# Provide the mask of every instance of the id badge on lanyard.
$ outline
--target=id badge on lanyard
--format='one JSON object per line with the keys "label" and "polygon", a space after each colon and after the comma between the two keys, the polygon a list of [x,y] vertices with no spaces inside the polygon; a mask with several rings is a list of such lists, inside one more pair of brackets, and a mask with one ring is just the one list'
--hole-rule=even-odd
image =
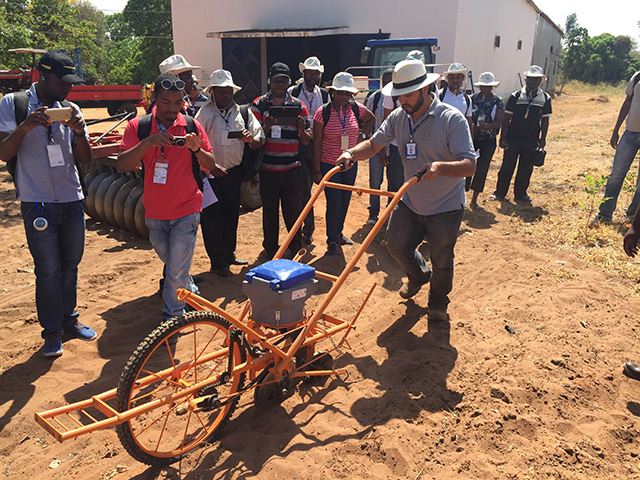
{"label": "id badge on lanyard", "polygon": [[271,138],[276,139],[280,139],[282,135],[282,130],[280,125],[275,125],[271,127]]}
{"label": "id badge on lanyard", "polygon": [[405,144],[405,153],[407,160],[415,160],[417,157],[417,145],[411,141]]}
{"label": "id badge on lanyard", "polygon": [[60,167],[65,165],[65,161],[64,159],[61,145],[54,143],[52,135],[51,126],[48,126],[49,144],[47,144],[47,153],[50,167]]}
{"label": "id badge on lanyard", "polygon": [[341,136],[341,148],[343,151],[349,148],[349,135],[345,134],[344,134],[342,135]]}
{"label": "id badge on lanyard", "polygon": [[167,180],[168,168],[169,163],[160,161],[155,163],[153,183],[160,184],[166,184]]}

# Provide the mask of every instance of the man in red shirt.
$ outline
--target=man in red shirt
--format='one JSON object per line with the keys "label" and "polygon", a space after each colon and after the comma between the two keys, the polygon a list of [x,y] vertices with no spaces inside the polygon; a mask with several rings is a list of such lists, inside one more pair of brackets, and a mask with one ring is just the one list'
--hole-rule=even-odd
{"label": "man in red shirt", "polygon": [[[181,288],[198,292],[189,273],[197,235],[203,196],[199,186],[202,182],[199,172],[200,166],[215,175],[223,175],[225,170],[217,166],[206,133],[198,122],[180,113],[184,95],[185,83],[173,74],[161,74],[155,81],[154,90],[156,110],[151,114],[151,127],[148,137],[140,139],[138,129],[141,118],[133,119],[126,127],[118,158],[118,168],[122,171],[130,171],[142,163],[145,187],[143,197],[145,215],[151,242],[156,252],[167,268],[163,291],[164,306],[161,319],[166,320],[184,313],[185,303],[177,299],[176,289]],[[198,133],[187,133],[188,121],[194,123]]]}

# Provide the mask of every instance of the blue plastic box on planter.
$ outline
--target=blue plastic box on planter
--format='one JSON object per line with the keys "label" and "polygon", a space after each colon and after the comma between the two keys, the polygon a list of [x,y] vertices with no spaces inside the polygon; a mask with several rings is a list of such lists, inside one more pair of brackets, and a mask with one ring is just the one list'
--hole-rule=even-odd
{"label": "blue plastic box on planter", "polygon": [[306,299],[315,291],[316,286],[315,271],[313,267],[290,260],[280,259],[270,261],[252,269],[246,276],[243,285],[243,290],[251,302],[252,308],[251,318],[258,323],[278,328],[300,322],[303,318]]}

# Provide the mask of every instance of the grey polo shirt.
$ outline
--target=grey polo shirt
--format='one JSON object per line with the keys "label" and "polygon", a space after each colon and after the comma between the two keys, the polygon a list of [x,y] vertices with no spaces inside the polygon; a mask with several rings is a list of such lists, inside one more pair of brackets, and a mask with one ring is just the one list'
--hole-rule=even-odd
{"label": "grey polo shirt", "polygon": [[[60,145],[65,165],[54,167],[50,166],[47,150],[47,146],[50,142],[48,129],[43,127],[37,127],[26,134],[21,144],[17,154],[18,159],[16,167],[16,188],[18,201],[27,202],[62,203],[77,201],[84,199],[71,145],[75,143],[75,137],[71,128],[63,125],[59,122],[55,122],[50,126],[51,136],[51,142]],[[9,94],[0,99],[0,132],[11,133],[17,128],[13,95]],[[40,105],[34,83],[28,91],[29,99],[28,115]],[[57,101],[54,107],[62,107]],[[78,106],[73,104],[77,110],[81,116]]]}
{"label": "grey polo shirt", "polygon": [[[419,119],[413,126],[419,125],[415,131],[413,137],[417,152],[417,159],[407,160],[405,144],[410,141],[410,126],[409,117],[402,108],[394,109],[370,140],[378,146],[388,146],[395,138],[404,165],[405,181],[415,174],[425,164],[437,161],[443,162],[467,159],[476,159],[467,119],[457,109],[441,102],[432,94],[433,101],[423,118]],[[409,188],[401,200],[415,213],[421,215],[432,215],[457,210],[465,206],[465,179],[442,176],[438,176],[434,180],[418,183]]]}

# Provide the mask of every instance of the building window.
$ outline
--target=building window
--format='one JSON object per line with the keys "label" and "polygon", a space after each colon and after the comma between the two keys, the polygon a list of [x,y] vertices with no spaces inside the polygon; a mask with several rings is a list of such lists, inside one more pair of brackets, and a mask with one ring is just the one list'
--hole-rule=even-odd
{"label": "building window", "polygon": [[517,45],[517,50],[521,50],[522,48],[522,40],[518,40]]}
{"label": "building window", "polygon": [[553,46],[550,46],[550,52],[553,53]]}
{"label": "building window", "polygon": [[500,36],[498,35],[496,35],[494,39],[494,47],[499,48],[500,46]]}

